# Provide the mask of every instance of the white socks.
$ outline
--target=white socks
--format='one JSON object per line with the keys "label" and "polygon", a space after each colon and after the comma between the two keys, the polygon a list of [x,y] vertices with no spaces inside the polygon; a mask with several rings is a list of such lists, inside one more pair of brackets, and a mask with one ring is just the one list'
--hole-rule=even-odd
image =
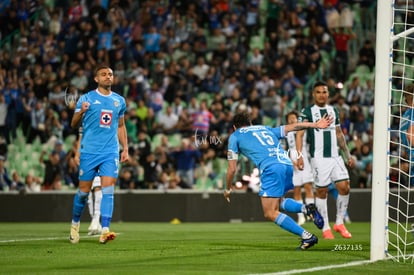
{"label": "white socks", "polygon": [[306,197],[305,200],[306,205],[310,204],[314,204],[315,202],[315,198],[311,197],[312,198]]}
{"label": "white socks", "polygon": [[330,229],[328,215],[327,202],[327,198],[323,199],[316,197],[315,200],[315,204],[322,217],[324,221],[324,227],[322,228],[322,232],[323,231]]}
{"label": "white socks", "polygon": [[343,224],[344,220],[344,217],[348,207],[349,199],[349,194],[347,195],[339,195],[339,193],[336,202],[337,211],[336,220],[336,224]]}
{"label": "white socks", "polygon": [[95,190],[94,195],[95,197],[94,204],[93,219],[97,219],[99,222],[101,212],[101,208],[102,194],[102,190]]}
{"label": "white socks", "polygon": [[[305,216],[303,212],[304,212],[303,210],[307,208],[304,207],[304,204],[302,207],[302,212],[297,213],[298,217],[299,220],[304,219],[305,219]],[[302,200],[297,200],[295,201],[301,204],[303,204],[303,202]]]}

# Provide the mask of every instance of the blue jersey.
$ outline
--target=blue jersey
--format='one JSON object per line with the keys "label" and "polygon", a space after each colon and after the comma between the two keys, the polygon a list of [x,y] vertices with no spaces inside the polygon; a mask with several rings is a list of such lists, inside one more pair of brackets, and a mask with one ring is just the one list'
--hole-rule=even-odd
{"label": "blue jersey", "polygon": [[400,141],[402,149],[407,153],[407,157],[409,162],[410,162],[410,185],[414,187],[414,149],[408,141],[406,136],[407,130],[408,130],[410,126],[414,124],[414,109],[412,108],[408,108],[404,113],[401,118],[400,127]]}
{"label": "blue jersey", "polygon": [[114,92],[108,95],[104,95],[98,92],[98,90],[93,90],[81,96],[77,102],[75,112],[79,112],[83,102],[89,102],[90,104],[89,109],[84,114],[82,122],[83,133],[80,146],[80,153],[95,154],[119,154],[118,127],[119,119],[123,117],[126,110],[126,106],[125,99],[121,96]]}
{"label": "blue jersey", "polygon": [[292,163],[287,152],[282,147],[281,140],[285,138],[284,129],[284,125],[276,128],[272,128],[268,126],[258,125],[253,126],[243,127],[238,129],[230,136],[228,146],[229,155],[243,154],[247,157],[262,171],[274,164],[285,164],[292,165]]}
{"label": "blue jersey", "polygon": [[409,160],[413,160],[414,162],[414,150],[409,143],[406,136],[406,133],[410,126],[414,124],[414,109],[410,108],[409,107],[404,113],[401,119],[400,130],[400,141],[403,146],[403,148],[407,154],[409,158]]}

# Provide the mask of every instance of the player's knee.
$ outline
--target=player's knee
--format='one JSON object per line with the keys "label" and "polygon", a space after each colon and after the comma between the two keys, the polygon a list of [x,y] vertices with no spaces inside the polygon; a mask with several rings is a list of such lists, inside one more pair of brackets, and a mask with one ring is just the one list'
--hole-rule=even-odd
{"label": "player's knee", "polygon": [[85,193],[89,193],[90,191],[90,187],[86,186],[80,186],[79,184],[79,190]]}
{"label": "player's knee", "polygon": [[326,188],[317,188],[315,192],[316,197],[317,197],[322,199],[327,198],[328,189]]}
{"label": "player's knee", "polygon": [[342,182],[337,184],[338,193],[341,195],[348,195],[350,191],[350,186],[349,181],[344,181]]}
{"label": "player's knee", "polygon": [[275,221],[280,212],[278,211],[272,211],[268,210],[270,211],[265,211],[264,213],[264,217],[265,219],[273,222],[274,221]]}
{"label": "player's knee", "polygon": [[276,220],[271,218],[273,217],[268,213],[265,212],[264,214],[264,218],[267,220],[272,221]]}
{"label": "player's knee", "polygon": [[106,187],[111,186],[115,186],[116,182],[116,178],[106,176],[102,176],[101,179],[101,186],[102,188],[106,186]]}
{"label": "player's knee", "polygon": [[313,188],[312,184],[305,184],[304,187],[305,195],[308,197],[313,195]]}
{"label": "player's knee", "polygon": [[79,183],[79,189],[83,192],[90,192],[91,190],[92,185],[92,181],[87,181],[81,180]]}

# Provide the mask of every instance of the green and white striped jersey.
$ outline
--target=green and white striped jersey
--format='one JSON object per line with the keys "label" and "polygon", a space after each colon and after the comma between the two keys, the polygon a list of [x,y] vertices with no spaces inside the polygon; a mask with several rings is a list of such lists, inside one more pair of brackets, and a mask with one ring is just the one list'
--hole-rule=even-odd
{"label": "green and white striped jersey", "polygon": [[309,151],[312,158],[324,158],[335,157],[339,156],[339,149],[336,134],[336,126],[340,126],[339,118],[339,114],[336,108],[330,105],[322,107],[315,105],[309,107],[303,108],[300,114],[298,121],[303,122],[309,121],[310,122],[316,122],[322,118],[326,114],[334,118],[334,122],[329,126],[325,129],[315,129],[311,128],[307,129],[307,141],[309,145]]}

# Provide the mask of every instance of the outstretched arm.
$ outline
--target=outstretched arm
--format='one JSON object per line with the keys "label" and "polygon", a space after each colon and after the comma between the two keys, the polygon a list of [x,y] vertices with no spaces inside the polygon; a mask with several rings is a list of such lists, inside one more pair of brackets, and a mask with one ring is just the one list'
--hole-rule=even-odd
{"label": "outstretched arm", "polygon": [[327,128],[334,120],[334,119],[326,114],[321,119],[316,122],[300,122],[292,124],[285,125],[284,128],[285,135],[289,132],[294,131],[298,131],[310,128],[314,128],[323,129]]}

